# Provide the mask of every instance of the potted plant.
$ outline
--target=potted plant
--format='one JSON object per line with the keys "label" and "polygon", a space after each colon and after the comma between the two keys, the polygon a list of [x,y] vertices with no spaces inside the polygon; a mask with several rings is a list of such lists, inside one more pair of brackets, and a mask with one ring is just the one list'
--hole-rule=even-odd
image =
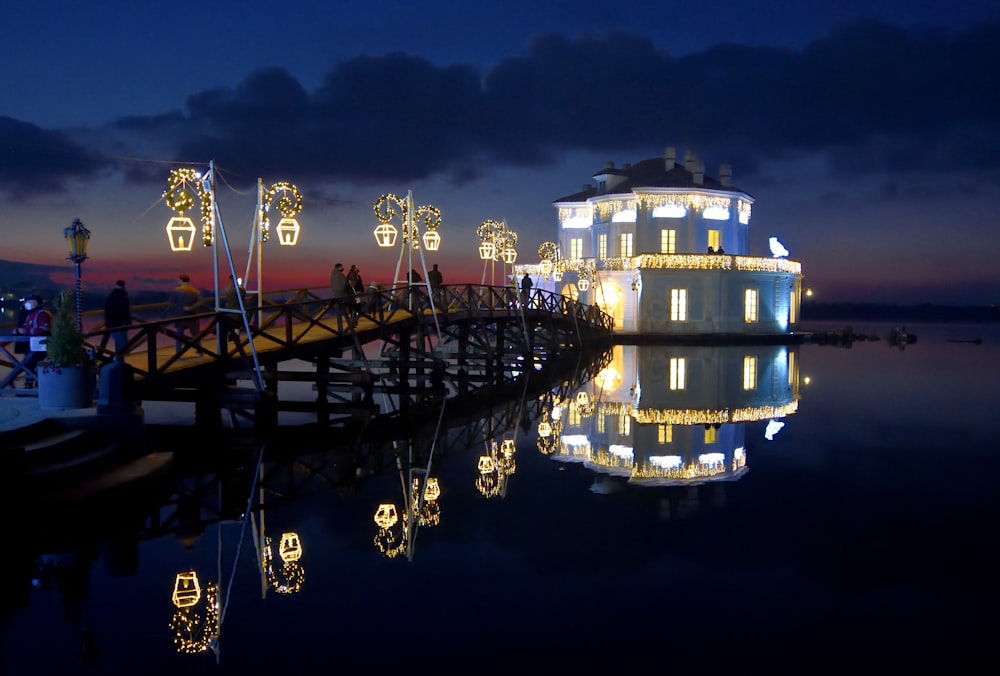
{"label": "potted plant", "polygon": [[46,356],[38,366],[38,393],[40,409],[84,408],[92,406],[96,380],[93,365],[85,348],[83,336],[76,323],[72,293],[63,290],[55,304],[52,330],[46,342]]}

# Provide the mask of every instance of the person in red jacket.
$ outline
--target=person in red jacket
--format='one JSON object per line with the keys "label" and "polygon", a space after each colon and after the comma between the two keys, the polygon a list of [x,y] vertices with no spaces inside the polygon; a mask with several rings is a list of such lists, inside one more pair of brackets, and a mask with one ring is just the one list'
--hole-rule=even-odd
{"label": "person in red jacket", "polygon": [[[15,330],[15,334],[31,336],[50,336],[52,325],[52,315],[43,305],[41,297],[35,294],[29,294],[24,303],[24,308],[27,312],[22,325]],[[28,355],[22,363],[27,372],[25,386],[27,388],[33,387],[36,381],[35,370],[38,363],[45,356],[45,351],[29,350]]]}

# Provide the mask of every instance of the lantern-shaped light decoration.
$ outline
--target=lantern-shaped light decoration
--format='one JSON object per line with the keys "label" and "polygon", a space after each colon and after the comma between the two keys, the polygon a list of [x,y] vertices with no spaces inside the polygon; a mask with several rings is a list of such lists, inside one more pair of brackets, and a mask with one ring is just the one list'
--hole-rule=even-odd
{"label": "lantern-shaped light decoration", "polygon": [[500,449],[502,453],[506,456],[510,456],[515,452],[516,448],[515,443],[513,439],[504,439],[501,444]]}
{"label": "lantern-shaped light decoration", "polygon": [[485,455],[479,457],[478,464],[478,469],[481,474],[487,474],[496,471],[496,464],[494,458],[489,455]]}
{"label": "lantern-shaped light decoration", "polygon": [[579,391],[576,396],[576,402],[578,407],[586,407],[589,403],[590,399],[588,393],[584,391]]}
{"label": "lantern-shaped light decoration", "polygon": [[286,182],[278,182],[269,187],[263,196],[262,211],[260,216],[261,226],[260,241],[267,242],[269,233],[269,220],[267,212],[280,192],[281,196],[276,206],[282,217],[277,228],[280,244],[284,246],[296,246],[300,230],[300,226],[295,218],[302,208],[302,198],[299,189],[293,184]]}
{"label": "lantern-shaped light decoration", "polygon": [[379,225],[375,228],[374,233],[376,239],[379,247],[390,247],[394,246],[398,233],[397,228],[391,224],[385,223]]}
{"label": "lantern-shaped light decoration", "polygon": [[494,243],[491,241],[483,241],[479,246],[479,252],[481,260],[491,260],[494,258],[496,249]]}
{"label": "lantern-shaped light decoration", "polygon": [[287,532],[282,534],[279,546],[279,555],[283,562],[297,561],[301,558],[303,551],[298,534],[294,532]]}
{"label": "lantern-shaped light decoration", "polygon": [[552,274],[553,268],[553,264],[551,260],[546,258],[540,261],[540,270],[543,276],[547,279],[550,274]]}
{"label": "lantern-shaped light decoration", "polygon": [[539,437],[544,438],[548,438],[552,433],[552,426],[548,421],[543,419],[538,425],[537,432]]}
{"label": "lantern-shaped light decoration", "polygon": [[171,251],[190,251],[192,248],[196,228],[191,219],[187,217],[180,216],[171,218],[166,228],[171,247]]}
{"label": "lantern-shaped light decoration", "polygon": [[590,283],[589,279],[585,277],[581,277],[578,281],[577,286],[580,291],[586,291],[589,289]]}
{"label": "lantern-shaped light decoration", "polygon": [[282,246],[296,246],[301,227],[295,218],[283,218],[279,223],[277,227],[279,242]]}
{"label": "lantern-shaped light decoration", "polygon": [[195,605],[201,600],[201,589],[197,574],[194,570],[176,574],[172,600],[173,604],[178,608],[190,607]]}
{"label": "lantern-shaped light decoration", "polygon": [[387,503],[380,504],[374,517],[374,521],[380,528],[385,529],[390,528],[398,522],[398,516],[395,504]]}
{"label": "lantern-shaped light decoration", "polygon": [[440,234],[435,230],[429,230],[424,233],[422,240],[425,248],[429,251],[436,251],[439,249],[441,238]]}
{"label": "lantern-shaped light decoration", "polygon": [[515,248],[511,246],[509,246],[504,249],[503,254],[503,259],[506,264],[511,265],[515,262],[517,255]]}

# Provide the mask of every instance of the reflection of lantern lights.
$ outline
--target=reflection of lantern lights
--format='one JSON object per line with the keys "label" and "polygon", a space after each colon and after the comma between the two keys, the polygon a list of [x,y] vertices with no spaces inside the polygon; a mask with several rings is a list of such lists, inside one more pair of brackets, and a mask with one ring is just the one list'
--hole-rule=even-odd
{"label": "reflection of lantern lights", "polygon": [[387,223],[383,223],[375,228],[374,233],[376,239],[379,247],[390,247],[394,246],[398,233],[397,229],[394,225]]}
{"label": "reflection of lantern lights", "polygon": [[512,247],[506,247],[503,252],[503,258],[505,263],[511,265],[516,261],[517,254],[516,250]]}
{"label": "reflection of lantern lights", "polygon": [[425,500],[430,501],[437,500],[440,496],[440,486],[437,478],[428,478],[427,481],[424,494]]}
{"label": "reflection of lantern lights", "polygon": [[540,263],[540,270],[543,276],[548,277],[552,273],[553,269],[553,264],[551,260],[547,259],[543,259]]}
{"label": "reflection of lantern lights", "polygon": [[292,218],[282,218],[276,229],[278,234],[279,243],[284,246],[295,246],[300,232],[300,226],[296,219]]}
{"label": "reflection of lantern lights", "polygon": [[480,244],[479,249],[480,258],[483,260],[493,260],[495,253],[495,244],[491,241],[485,241]]}
{"label": "reflection of lantern lights", "polygon": [[436,230],[427,230],[423,236],[423,244],[428,251],[437,251],[440,245],[441,237]]}
{"label": "reflection of lantern lights", "polygon": [[561,282],[563,274],[561,270],[554,270],[552,274],[553,280],[557,282]]}
{"label": "reflection of lantern lights", "polygon": [[488,455],[480,456],[478,463],[478,469],[481,474],[487,474],[496,471],[496,464],[494,458]]}
{"label": "reflection of lantern lights", "polygon": [[374,521],[380,528],[385,529],[390,528],[398,522],[398,517],[396,505],[388,503],[380,504],[374,517]]}
{"label": "reflection of lantern lights", "polygon": [[183,572],[176,575],[172,599],[174,605],[179,608],[184,608],[196,605],[201,599],[201,588],[196,571]]}
{"label": "reflection of lantern lights", "polygon": [[302,548],[298,534],[294,532],[287,532],[282,534],[279,546],[279,555],[283,562],[295,561],[301,558],[302,554]]}
{"label": "reflection of lantern lights", "polygon": [[589,289],[590,283],[589,279],[585,277],[581,277],[577,282],[577,286],[580,291],[586,291]]}
{"label": "reflection of lantern lights", "polygon": [[501,444],[501,452],[505,455],[510,455],[514,453],[516,449],[515,443],[513,439],[504,439]]}
{"label": "reflection of lantern lights", "polygon": [[576,400],[577,406],[582,407],[586,407],[589,402],[589,397],[588,393],[584,391],[579,391],[576,396]]}
{"label": "reflection of lantern lights", "polygon": [[544,438],[548,438],[552,433],[552,426],[548,421],[544,420],[538,424],[537,432],[539,437]]}
{"label": "reflection of lantern lights", "polygon": [[[179,606],[171,618],[170,627],[173,633],[174,643],[178,652],[188,654],[195,654],[207,651],[218,638],[219,616],[218,589],[215,582],[209,581],[205,588],[204,616],[200,615],[193,605]],[[193,571],[184,575],[196,575]]]}
{"label": "reflection of lantern lights", "polygon": [[191,219],[187,217],[180,216],[171,218],[166,228],[171,247],[171,251],[191,251],[193,244],[196,228]]}

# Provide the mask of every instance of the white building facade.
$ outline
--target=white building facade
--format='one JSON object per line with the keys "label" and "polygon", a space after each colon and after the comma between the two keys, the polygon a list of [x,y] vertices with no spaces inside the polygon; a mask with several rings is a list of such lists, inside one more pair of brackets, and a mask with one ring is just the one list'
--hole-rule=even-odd
{"label": "white building facade", "polygon": [[689,151],[680,163],[673,148],[668,147],[663,156],[617,168],[609,161],[580,192],[555,200],[559,225],[556,240],[539,252],[542,264],[518,266],[518,276],[527,272],[537,285],[597,305],[614,318],[616,331],[650,335],[778,335],[792,332],[799,318],[802,273],[800,264],[777,255],[767,258],[750,256],[750,224],[754,198],[732,185],[732,169],[722,164],[718,179],[705,175],[704,165]]}

